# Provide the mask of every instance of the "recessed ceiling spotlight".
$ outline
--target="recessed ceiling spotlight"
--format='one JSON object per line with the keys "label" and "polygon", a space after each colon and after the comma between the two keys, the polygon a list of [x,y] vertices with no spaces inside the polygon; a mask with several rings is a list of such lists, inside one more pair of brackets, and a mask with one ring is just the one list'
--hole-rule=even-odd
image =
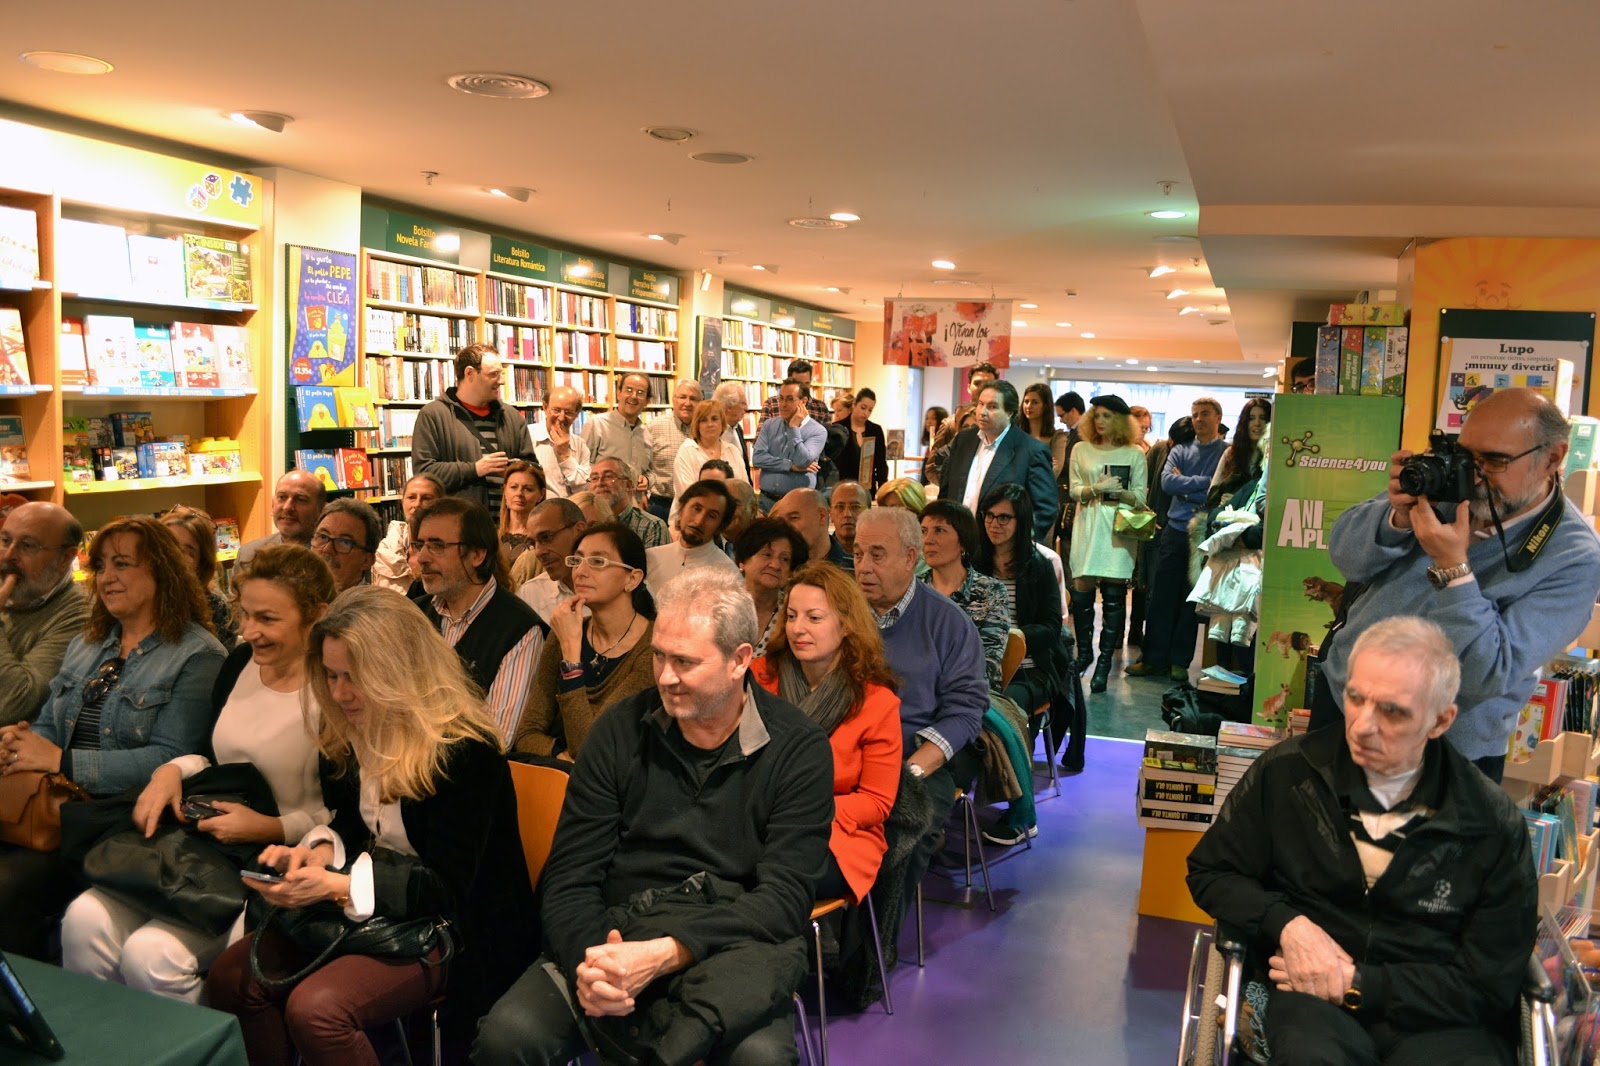
{"label": "recessed ceiling spotlight", "polygon": [[1082,332],[1080,335],[1081,338],[1086,339],[1095,339],[1097,335],[1093,332]]}
{"label": "recessed ceiling spotlight", "polygon": [[779,266],[768,264],[752,264],[752,269],[755,270],[774,274],[779,272]]}
{"label": "recessed ceiling spotlight", "polygon": [[1028,326],[1028,322],[1020,319],[1013,319],[1012,324],[1013,328],[1024,328]]}
{"label": "recessed ceiling spotlight", "polygon": [[952,270],[956,269],[956,264],[951,261],[943,259],[935,259],[931,264],[934,268],[944,270]]}
{"label": "recessed ceiling spotlight", "polygon": [[847,211],[832,212],[828,217],[833,221],[844,223],[853,223],[861,220],[861,216],[855,213]]}
{"label": "recessed ceiling spotlight", "polygon": [[98,58],[76,53],[42,50],[24,52],[19,55],[20,60],[39,69],[53,72],[80,75],[98,75],[111,72],[114,68],[111,63]]}
{"label": "recessed ceiling spotlight", "polygon": [[1167,293],[1165,298],[1171,300],[1189,294],[1189,290],[1184,290],[1180,288],[1176,288],[1167,292]]}
{"label": "recessed ceiling spotlight", "polygon": [[643,127],[643,132],[654,139],[671,143],[680,143],[691,139],[696,135],[696,131],[687,128],[664,126]]}
{"label": "recessed ceiling spotlight", "polygon": [[1200,312],[1200,308],[1193,306],[1185,306],[1177,313],[1181,316]]}
{"label": "recessed ceiling spotlight", "polygon": [[812,217],[797,217],[788,220],[788,224],[793,227],[810,230],[829,231],[834,231],[848,228],[849,222],[830,218]]}
{"label": "recessed ceiling spotlight", "polygon": [[278,113],[263,111],[232,111],[227,116],[237,124],[261,128],[276,133],[280,133],[293,121],[292,117]]}
{"label": "recessed ceiling spotlight", "polygon": [[1146,212],[1147,216],[1153,218],[1163,220],[1171,220],[1180,219],[1186,217],[1186,212],[1173,209],[1164,209]]}
{"label": "recessed ceiling spotlight", "polygon": [[1125,360],[1127,365],[1138,365],[1140,361],[1136,358],[1129,358]]}
{"label": "recessed ceiling spotlight", "polygon": [[463,94],[501,99],[534,99],[544,97],[551,92],[549,85],[533,78],[517,74],[497,72],[465,72],[448,76],[445,84]]}
{"label": "recessed ceiling spotlight", "polygon": [[1097,356],[1096,359],[1098,361],[1104,361],[1106,357],[1104,356]]}
{"label": "recessed ceiling spotlight", "polygon": [[1195,365],[1200,365],[1202,364],[1202,360],[1196,359],[1192,361]]}
{"label": "recessed ceiling spotlight", "polygon": [[512,199],[524,203],[528,202],[532,194],[533,190],[524,187],[506,186],[492,187],[487,189],[488,193],[493,196]]}
{"label": "recessed ceiling spotlight", "polygon": [[1018,305],[1021,309],[1029,310],[1037,309],[1039,305],[1034,302],[1023,302]]}
{"label": "recessed ceiling spotlight", "polygon": [[701,152],[692,154],[690,159],[704,163],[722,165],[737,165],[750,162],[754,157],[748,154],[733,152]]}
{"label": "recessed ceiling spotlight", "polygon": [[1168,265],[1163,264],[1152,268],[1148,273],[1149,278],[1154,279],[1176,272],[1176,268]]}
{"label": "recessed ceiling spotlight", "polygon": [[684,235],[675,233],[650,233],[646,235],[649,240],[664,242],[676,246]]}
{"label": "recessed ceiling spotlight", "polygon": [[1059,328],[1070,328],[1073,324],[1070,322],[1056,322],[1055,325]]}
{"label": "recessed ceiling spotlight", "polygon": [[1145,368],[1149,372],[1158,372],[1160,367],[1153,366],[1149,366]]}

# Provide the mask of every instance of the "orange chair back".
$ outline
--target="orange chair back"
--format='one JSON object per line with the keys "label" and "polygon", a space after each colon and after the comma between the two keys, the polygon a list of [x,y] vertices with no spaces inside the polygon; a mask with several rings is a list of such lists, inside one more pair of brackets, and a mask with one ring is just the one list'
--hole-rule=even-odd
{"label": "orange chair back", "polygon": [[1003,689],[1010,683],[1026,654],[1025,636],[1020,629],[1013,627],[1009,630],[1001,667],[1001,688]]}
{"label": "orange chair back", "polygon": [[512,761],[509,765],[517,800],[519,829],[531,883],[536,889],[550,852],[570,775],[556,769]]}

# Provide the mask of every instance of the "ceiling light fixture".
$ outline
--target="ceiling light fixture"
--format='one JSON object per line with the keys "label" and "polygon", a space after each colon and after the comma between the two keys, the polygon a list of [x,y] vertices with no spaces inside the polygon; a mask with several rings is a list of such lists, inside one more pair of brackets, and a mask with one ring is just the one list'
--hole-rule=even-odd
{"label": "ceiling light fixture", "polygon": [[1055,325],[1059,328],[1070,328],[1073,324],[1070,322],[1056,322]]}
{"label": "ceiling light fixture", "polygon": [[710,164],[725,165],[738,165],[750,162],[754,157],[748,154],[733,152],[701,152],[690,155],[692,160]]}
{"label": "ceiling light fixture", "polygon": [[1081,338],[1086,339],[1095,339],[1097,335],[1093,332],[1082,332],[1080,335]]}
{"label": "ceiling light fixture", "polygon": [[1012,324],[1013,328],[1024,328],[1028,326],[1028,322],[1020,319],[1013,319]]}
{"label": "ceiling light fixture", "polygon": [[1098,361],[1104,361],[1106,357],[1104,356],[1097,356],[1096,359]]}
{"label": "ceiling light fixture", "polygon": [[519,74],[496,72],[465,72],[448,76],[445,80],[448,86],[463,94],[500,99],[536,99],[548,95],[551,90],[549,85],[536,79]]}
{"label": "ceiling light fixture", "polygon": [[862,219],[858,214],[847,211],[838,211],[832,213],[828,216],[830,220],[843,223],[851,223],[858,222]]}
{"label": "ceiling light fixture", "polygon": [[1176,268],[1165,264],[1152,268],[1148,273],[1148,277],[1152,279],[1158,278],[1176,272]]}
{"label": "ceiling light fixture", "polygon": [[1165,298],[1171,300],[1183,296],[1188,295],[1190,291],[1179,288],[1175,288],[1175,289],[1168,291]]}
{"label": "ceiling light fixture", "polygon": [[293,121],[292,117],[282,114],[265,111],[234,111],[229,113],[228,117],[237,124],[261,128],[276,133],[281,133]]}
{"label": "ceiling light fixture", "polygon": [[691,139],[696,135],[696,131],[687,128],[662,126],[643,127],[643,132],[654,139],[670,143],[680,143]]}
{"label": "ceiling light fixture", "polygon": [[1163,209],[1145,212],[1147,216],[1155,219],[1164,220],[1174,220],[1186,217],[1186,212],[1173,209]]}
{"label": "ceiling light fixture", "polygon": [[775,274],[779,272],[779,267],[775,265],[765,264],[753,264],[751,269],[768,273]]}
{"label": "ceiling light fixture", "polygon": [[528,202],[532,194],[533,190],[522,187],[509,186],[491,187],[486,190],[493,196],[512,199],[522,203]]}
{"label": "ceiling light fixture", "polygon": [[1019,307],[1026,310],[1030,310],[1037,309],[1039,305],[1034,302],[1024,302],[1019,304]]}
{"label": "ceiling light fixture", "polygon": [[1160,367],[1153,366],[1149,366],[1145,368],[1149,372],[1158,372]]}
{"label": "ceiling light fixture", "polygon": [[935,259],[931,264],[934,268],[944,270],[952,270],[956,269],[956,264],[952,261],[941,259]]}
{"label": "ceiling light fixture", "polygon": [[835,231],[849,228],[849,223],[829,218],[813,217],[798,217],[787,220],[789,225],[796,228],[820,231]]}
{"label": "ceiling light fixture", "polygon": [[675,246],[679,243],[683,236],[682,234],[674,233],[650,233],[646,235],[649,240],[665,242]]}
{"label": "ceiling light fixture", "polygon": [[1184,306],[1178,313],[1180,316],[1198,313],[1201,309],[1194,306]]}
{"label": "ceiling light fixture", "polygon": [[701,274],[700,289],[701,293],[709,292],[712,282],[713,276],[710,270],[703,270]]}
{"label": "ceiling light fixture", "polygon": [[22,52],[19,56],[20,60],[39,69],[59,73],[82,75],[99,75],[111,72],[114,68],[111,63],[98,58],[76,53],[42,50]]}
{"label": "ceiling light fixture", "polygon": [[1127,365],[1138,365],[1140,361],[1136,358],[1129,358],[1125,360]]}

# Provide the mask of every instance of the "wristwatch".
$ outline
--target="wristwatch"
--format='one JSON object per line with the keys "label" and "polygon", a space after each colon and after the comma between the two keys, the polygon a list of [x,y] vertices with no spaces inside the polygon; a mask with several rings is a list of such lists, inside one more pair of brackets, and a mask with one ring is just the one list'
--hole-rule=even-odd
{"label": "wristwatch", "polygon": [[1356,1012],[1361,1008],[1362,996],[1359,985],[1359,967],[1353,970],[1350,986],[1343,992],[1342,1005],[1347,1011]]}
{"label": "wristwatch", "polygon": [[1463,562],[1453,567],[1443,568],[1432,566],[1427,569],[1427,578],[1436,589],[1442,589],[1446,587],[1453,581],[1472,574],[1469,562]]}
{"label": "wristwatch", "polygon": [[925,771],[921,765],[913,762],[907,762],[908,771],[913,778],[922,779],[925,775]]}

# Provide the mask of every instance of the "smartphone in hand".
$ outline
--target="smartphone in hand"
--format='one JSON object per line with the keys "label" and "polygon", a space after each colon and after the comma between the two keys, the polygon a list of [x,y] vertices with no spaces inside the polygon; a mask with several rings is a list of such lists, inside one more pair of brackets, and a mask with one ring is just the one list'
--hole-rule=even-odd
{"label": "smartphone in hand", "polygon": [[243,870],[240,876],[247,880],[276,884],[284,883],[286,879],[283,875],[275,871]]}

